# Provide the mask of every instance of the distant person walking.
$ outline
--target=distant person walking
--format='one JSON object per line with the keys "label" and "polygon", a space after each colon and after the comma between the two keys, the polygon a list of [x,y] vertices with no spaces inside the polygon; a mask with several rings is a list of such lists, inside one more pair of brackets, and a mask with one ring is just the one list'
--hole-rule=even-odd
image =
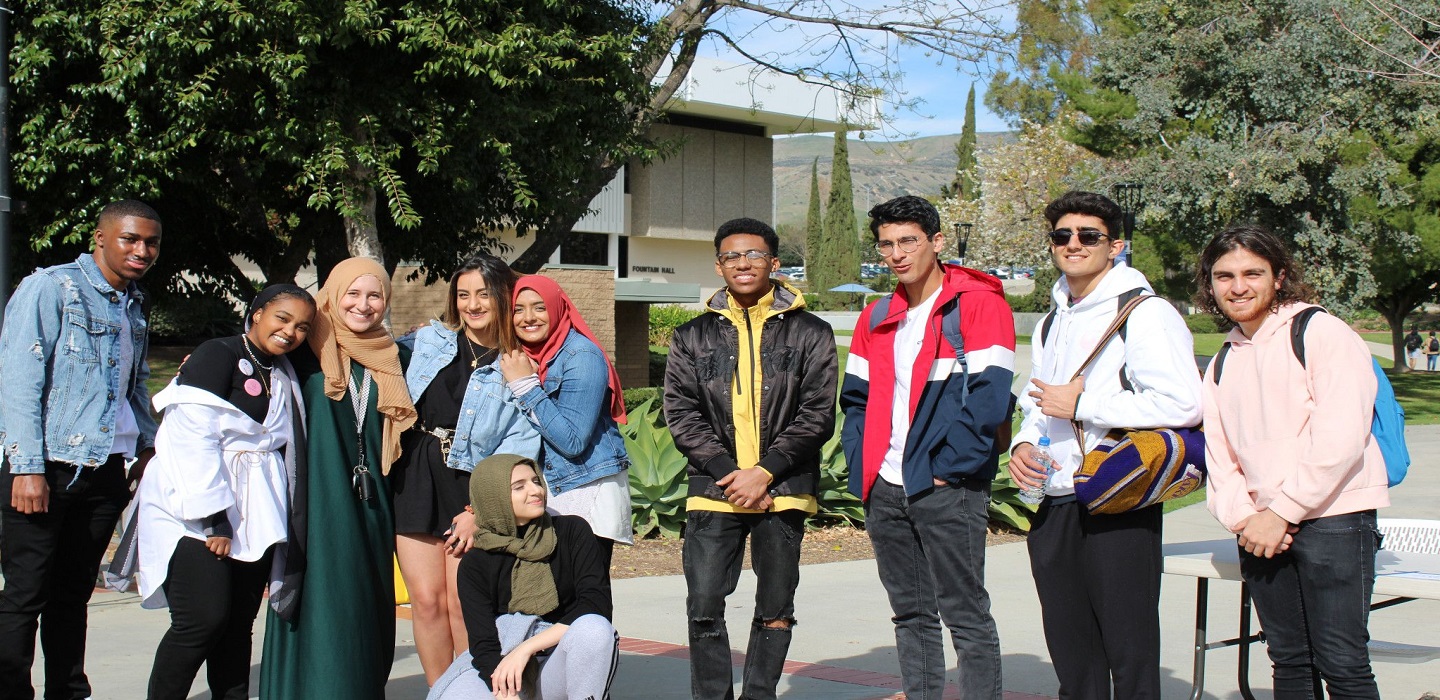
{"label": "distant person walking", "polygon": [[1426,356],[1427,366],[1427,371],[1436,371],[1437,367],[1437,358],[1440,358],[1440,340],[1435,331],[1430,331],[1424,345],[1424,352]]}
{"label": "distant person walking", "polygon": [[1404,338],[1404,345],[1407,357],[1407,363],[1410,369],[1416,369],[1423,342],[1417,326],[1412,326],[1410,333]]}
{"label": "distant person walking", "polygon": [[[1375,509],[1389,505],[1386,465],[1371,431],[1377,385],[1367,344],[1341,320],[1306,302],[1310,291],[1284,242],[1268,230],[1249,225],[1230,228],[1212,239],[1202,253],[1197,274],[1198,305],[1237,324],[1225,339],[1229,349],[1210,364],[1202,389],[1208,472],[1207,505],[1219,522],[1238,536],[1242,577],[1250,588],[1273,665],[1274,698],[1316,698],[1321,678],[1331,698],[1380,698],[1367,650],[1367,627],[1379,536]],[[1299,346],[1291,340],[1295,323],[1303,323]]]}

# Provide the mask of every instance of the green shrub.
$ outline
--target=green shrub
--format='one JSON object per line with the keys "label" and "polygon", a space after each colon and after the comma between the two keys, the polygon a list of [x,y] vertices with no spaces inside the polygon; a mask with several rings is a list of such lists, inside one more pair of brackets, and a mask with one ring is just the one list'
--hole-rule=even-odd
{"label": "green shrub", "polygon": [[147,317],[151,345],[196,345],[209,339],[239,334],[241,330],[241,315],[229,301],[219,297],[201,296],[189,298],[178,296],[168,296],[156,299]]}
{"label": "green shrub", "polygon": [[1013,311],[1019,313],[1041,313],[1046,312],[1050,309],[1052,302],[1051,291],[1054,284],[1059,279],[1059,271],[1051,264],[1042,264],[1035,267],[1034,288],[1030,294],[1021,296],[1007,295],[1007,299]]}
{"label": "green shrub", "polygon": [[686,517],[685,502],[687,491],[686,460],[675,445],[670,430],[659,425],[660,412],[651,401],[645,401],[629,412],[627,424],[620,427],[630,461],[629,480],[632,509],[632,524],[637,537],[645,537],[654,534],[668,538],[678,538],[681,534]]}
{"label": "green shrub", "polygon": [[[654,386],[623,389],[623,401],[626,408],[627,414],[634,411],[647,402],[652,402],[658,409],[662,396],[662,388]],[[660,422],[663,426],[663,414]]]}
{"label": "green shrub", "polygon": [[1201,313],[1197,314],[1191,314],[1184,317],[1187,326],[1193,334],[1210,334],[1222,332],[1221,326],[1215,316],[1207,313]]}
{"label": "green shrub", "polygon": [[668,347],[673,333],[676,328],[694,319],[704,312],[691,310],[675,305],[650,305],[649,310],[649,345]]}
{"label": "green shrub", "polygon": [[652,345],[649,349],[649,355],[648,374],[649,384],[654,387],[663,386],[666,367],[668,360],[668,347],[661,347]]}

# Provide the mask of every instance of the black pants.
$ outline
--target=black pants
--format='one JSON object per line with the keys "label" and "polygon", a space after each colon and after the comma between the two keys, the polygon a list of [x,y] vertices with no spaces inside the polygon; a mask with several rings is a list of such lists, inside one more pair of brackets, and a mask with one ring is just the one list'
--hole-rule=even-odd
{"label": "black pants", "polygon": [[1032,572],[1040,599],[1047,646],[1060,684],[1060,698],[1068,700],[1156,699],[1160,698],[1160,648],[1158,606],[1163,562],[1161,550],[1162,506],[1117,515],[1092,515],[1076,500],[1058,504],[1047,497],[1034,519],[1028,541]]}
{"label": "black pants", "polygon": [[[687,608],[692,690],[692,698],[699,700],[728,700],[733,697],[731,646],[725,620],[725,601],[738,584],[747,536],[750,542],[752,568],[757,578],[755,607],[742,677],[742,699],[774,700],[791,640],[794,620],[794,597],[799,578],[799,563],[806,513],[797,509],[765,513],[735,513],[695,510],[688,512],[682,558],[687,587]],[[779,628],[765,626],[771,620],[785,620],[790,626]]]}
{"label": "black pants", "polygon": [[48,512],[25,515],[11,507],[13,476],[7,469],[0,477],[0,566],[6,585],[0,593],[0,699],[29,700],[35,696],[31,678],[37,627],[45,658],[46,698],[50,700],[78,700],[91,696],[91,688],[84,671],[88,601],[92,594],[101,560],[129,497],[121,456],[113,455],[99,468],[87,469],[53,461],[46,464],[46,479],[50,490]]}
{"label": "black pants", "polygon": [[148,695],[151,700],[185,700],[201,663],[206,664],[208,685],[215,700],[244,700],[248,697],[253,625],[261,603],[270,567],[271,551],[256,562],[243,562],[215,556],[201,540],[184,537],[178,544],[169,564],[164,590],[171,614],[171,625],[157,648],[150,678]]}

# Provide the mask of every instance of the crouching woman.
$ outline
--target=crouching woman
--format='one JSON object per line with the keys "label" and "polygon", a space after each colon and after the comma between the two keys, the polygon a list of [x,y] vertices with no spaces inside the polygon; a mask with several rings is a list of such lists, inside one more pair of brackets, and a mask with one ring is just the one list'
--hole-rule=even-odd
{"label": "crouching woman", "polygon": [[579,517],[546,513],[546,490],[534,461],[513,454],[497,454],[479,462],[470,480],[470,497],[477,529],[473,545],[459,564],[457,587],[469,642],[469,651],[458,658],[432,688],[428,700],[539,698],[550,700],[607,697],[618,659],[618,636],[611,623],[612,605],[609,577],[599,545],[586,521]]}

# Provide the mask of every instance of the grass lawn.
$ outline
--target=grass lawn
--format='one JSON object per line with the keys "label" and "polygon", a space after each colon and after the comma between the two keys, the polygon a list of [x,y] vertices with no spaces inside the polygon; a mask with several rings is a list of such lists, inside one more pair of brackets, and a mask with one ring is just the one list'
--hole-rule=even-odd
{"label": "grass lawn", "polygon": [[1366,332],[1360,334],[1366,341],[1371,342],[1379,343],[1389,346],[1392,342],[1391,332]]}
{"label": "grass lawn", "polygon": [[1418,372],[1395,373],[1386,372],[1405,411],[1407,425],[1423,425],[1440,424],[1440,373]]}
{"label": "grass lawn", "polygon": [[178,372],[181,362],[193,348],[185,347],[152,347],[147,358],[149,364],[151,376],[146,385],[152,397],[157,393],[165,388]]}

